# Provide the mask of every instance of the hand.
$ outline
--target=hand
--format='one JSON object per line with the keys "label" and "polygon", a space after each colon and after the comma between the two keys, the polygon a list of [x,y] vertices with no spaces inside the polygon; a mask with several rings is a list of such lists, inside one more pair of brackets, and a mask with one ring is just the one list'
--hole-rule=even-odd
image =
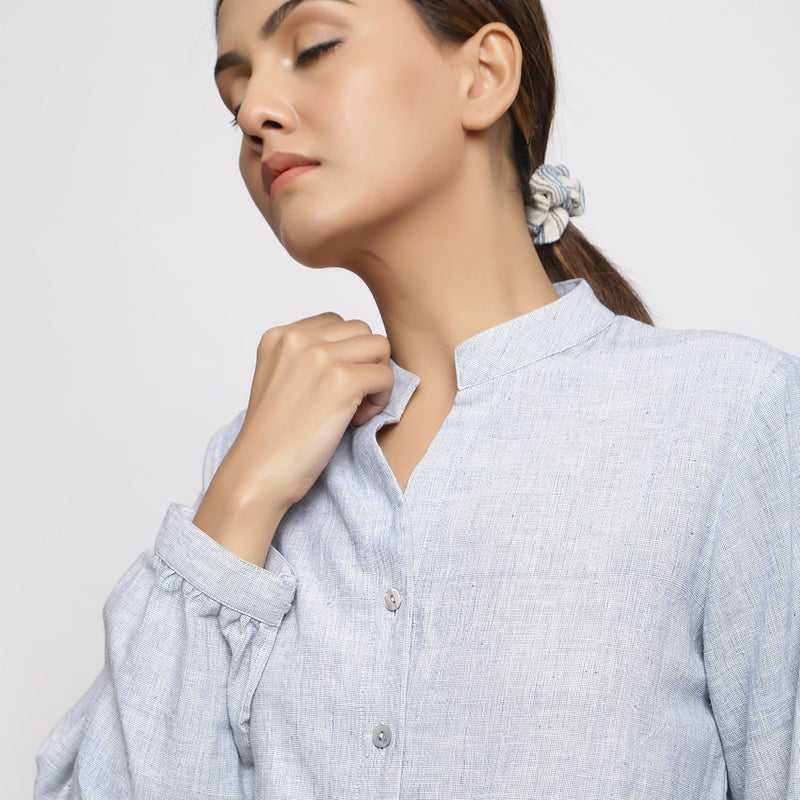
{"label": "hand", "polygon": [[263,567],[274,532],[287,509],[306,494],[331,458],[348,424],[361,425],[381,411],[390,399],[394,376],[389,366],[390,346],[385,336],[373,334],[367,324],[358,320],[344,321],[338,314],[326,313],[266,331],[259,343],[255,373],[244,423],[237,438],[212,479],[193,521],[195,525],[240,557]]}

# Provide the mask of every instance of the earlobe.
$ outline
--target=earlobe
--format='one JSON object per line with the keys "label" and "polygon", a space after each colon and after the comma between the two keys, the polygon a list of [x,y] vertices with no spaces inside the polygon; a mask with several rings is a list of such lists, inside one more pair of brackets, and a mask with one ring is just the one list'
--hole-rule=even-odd
{"label": "earlobe", "polygon": [[466,88],[464,99],[462,124],[466,130],[485,130],[503,116],[513,103],[518,93],[521,77],[522,53],[518,38],[506,24],[493,22],[484,26],[463,45],[462,55],[464,59]]}

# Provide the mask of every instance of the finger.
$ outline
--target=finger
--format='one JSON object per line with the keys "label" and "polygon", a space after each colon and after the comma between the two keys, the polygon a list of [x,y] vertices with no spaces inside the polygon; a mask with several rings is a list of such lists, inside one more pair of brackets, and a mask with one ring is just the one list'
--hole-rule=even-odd
{"label": "finger", "polygon": [[333,342],[361,336],[371,336],[372,332],[367,323],[359,320],[344,321],[340,318],[321,325],[292,323],[291,325],[272,329],[266,332],[262,338],[259,350],[263,357],[269,359],[274,352],[281,351],[297,355],[315,346],[321,342]]}
{"label": "finger", "polygon": [[351,424],[354,428],[364,424],[379,414],[385,408],[385,404],[383,405],[372,402],[372,399],[368,397],[363,400],[357,409],[352,419]]}
{"label": "finger", "polygon": [[383,364],[362,364],[357,369],[358,378],[362,394],[362,399],[352,419],[352,424],[357,425],[362,424],[378,414],[385,408],[390,399],[394,382],[394,375],[391,368]]}
{"label": "finger", "polygon": [[[327,314],[294,323],[288,326],[274,328],[264,332],[257,349],[256,366],[251,394],[260,391],[278,363],[296,363],[296,359],[320,346],[329,343],[360,337],[373,337],[370,327],[365,322],[358,320],[345,321],[334,314]],[[323,319],[328,320],[322,325],[314,326]],[[379,360],[365,355],[364,360]],[[330,357],[323,349],[323,353],[330,362]],[[356,355],[347,360],[359,360]],[[384,346],[388,350],[388,341]]]}
{"label": "finger", "polygon": [[321,327],[339,322],[345,321],[340,315],[334,312],[323,312],[323,313],[303,318],[279,327],[285,328],[296,327],[306,329],[312,329]]}
{"label": "finger", "polygon": [[301,319],[281,326],[277,326],[272,330],[286,334],[293,330],[300,331],[314,331],[327,336],[341,338],[362,333],[372,333],[370,326],[365,321],[357,319],[345,320],[338,314],[334,312],[326,312],[321,314]]}
{"label": "finger", "polygon": [[373,332],[368,324],[361,320],[344,320],[340,321],[334,321],[327,325],[319,327],[313,330],[313,334],[327,341],[340,341],[346,339],[362,336],[372,336]]}
{"label": "finger", "polygon": [[318,345],[332,363],[347,363],[354,364],[363,363],[384,364],[388,366],[391,355],[391,347],[386,337],[378,334],[369,334],[367,335],[359,335],[339,340],[327,341]]}

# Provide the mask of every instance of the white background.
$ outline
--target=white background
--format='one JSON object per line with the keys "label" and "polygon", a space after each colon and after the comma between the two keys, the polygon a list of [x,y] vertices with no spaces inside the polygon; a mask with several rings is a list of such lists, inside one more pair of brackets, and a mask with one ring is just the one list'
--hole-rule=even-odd
{"label": "white background", "polygon": [[[87,687],[103,662],[101,604],[134,557],[151,545],[169,501],[192,502],[198,492],[203,451],[210,435],[246,404],[258,337],[267,327],[329,309],[365,319],[381,330],[373,303],[359,281],[343,271],[313,272],[296,265],[282,252],[241,187],[236,168],[238,134],[214,92],[212,0],[139,0],[133,3],[40,1],[7,3],[0,32],[1,134],[0,340],[2,344],[2,444],[0,460],[4,528],[2,674],[1,796],[30,797],[34,752],[56,721]],[[679,0],[659,4],[633,0],[549,2],[561,82],[561,101],[550,161],[566,163],[585,186],[589,209],[579,226],[614,259],[639,288],[662,326],[732,329],[800,354],[797,240],[800,123],[798,119],[800,6],[795,0]]]}

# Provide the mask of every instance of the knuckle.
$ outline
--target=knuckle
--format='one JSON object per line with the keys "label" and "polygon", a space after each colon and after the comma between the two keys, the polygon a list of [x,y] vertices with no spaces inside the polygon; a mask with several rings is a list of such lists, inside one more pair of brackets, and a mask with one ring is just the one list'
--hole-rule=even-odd
{"label": "knuckle", "polygon": [[380,380],[382,380],[384,386],[384,390],[390,390],[394,384],[394,374],[391,368],[388,364],[381,364],[381,376]]}
{"label": "knuckle", "polygon": [[378,340],[378,346],[380,351],[380,355],[387,361],[391,356],[391,345],[388,339],[384,336],[376,335],[376,339]]}
{"label": "knuckle", "polygon": [[259,356],[263,356],[272,351],[280,335],[280,328],[271,328],[263,333],[259,341],[257,348],[257,352]]}
{"label": "knuckle", "polygon": [[342,364],[335,364],[329,368],[329,373],[331,380],[335,386],[341,389],[347,386],[351,383],[351,376],[348,367]]}
{"label": "knuckle", "polygon": [[286,329],[281,338],[281,348],[291,354],[300,354],[306,347],[307,341],[304,332],[298,328],[290,327]]}
{"label": "knuckle", "polygon": [[332,394],[340,397],[347,392],[348,388],[352,386],[352,380],[348,369],[345,365],[339,364],[333,364],[326,370],[325,375],[326,390]]}
{"label": "knuckle", "polygon": [[311,366],[321,370],[325,369],[329,362],[329,355],[327,349],[322,342],[309,347],[305,350],[304,355]]}

